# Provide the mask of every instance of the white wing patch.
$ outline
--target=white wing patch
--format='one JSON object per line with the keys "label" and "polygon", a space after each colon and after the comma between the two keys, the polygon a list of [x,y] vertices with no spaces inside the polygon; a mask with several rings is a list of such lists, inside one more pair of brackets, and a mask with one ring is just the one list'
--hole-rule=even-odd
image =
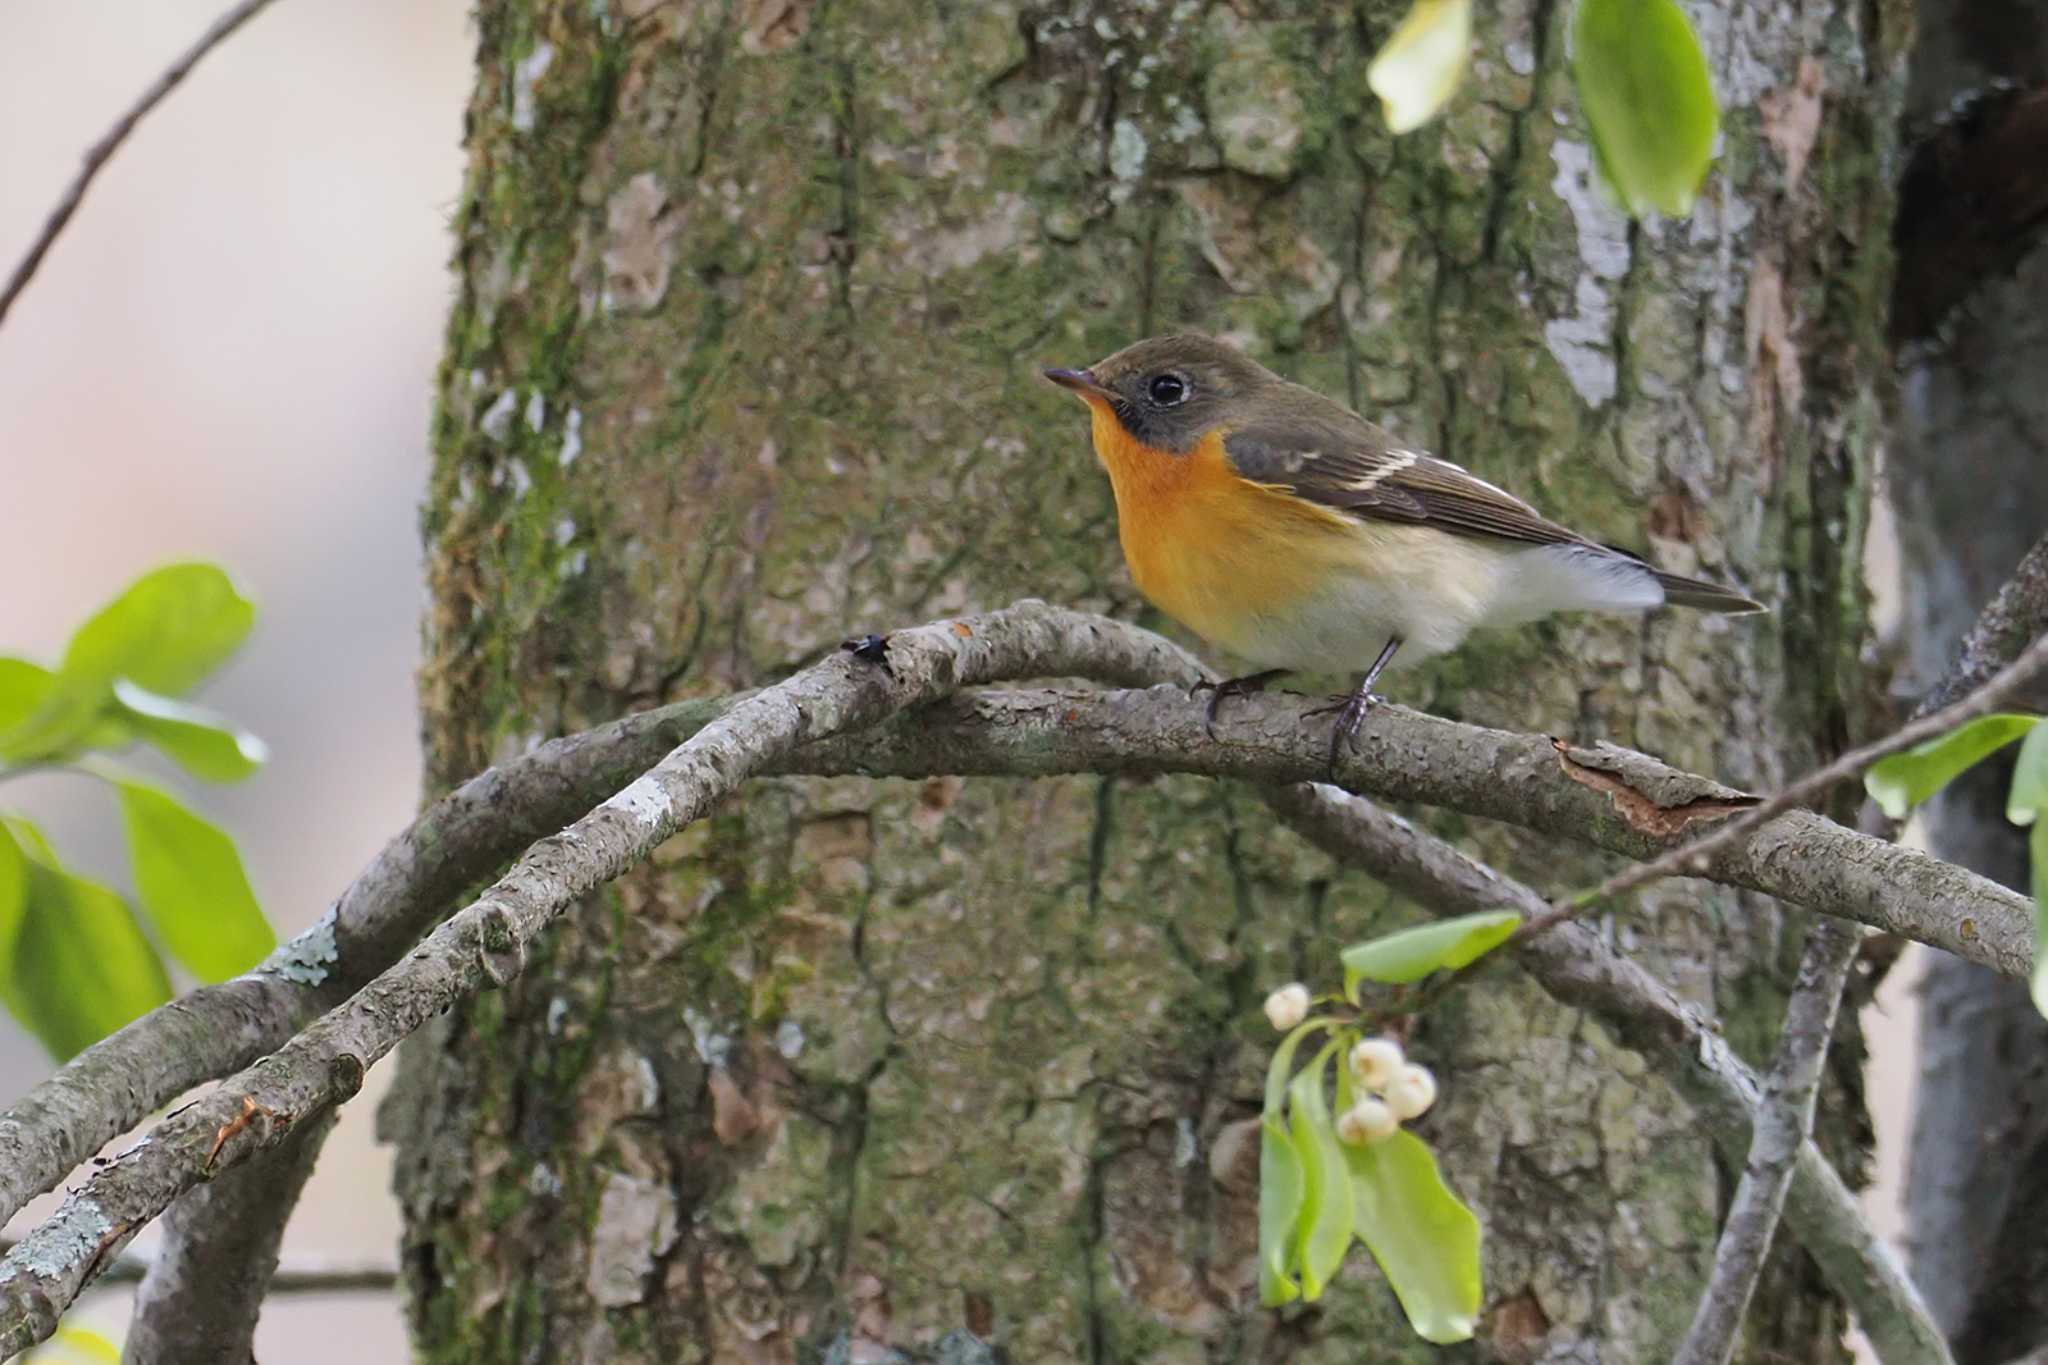
{"label": "white wing patch", "polygon": [[1348,481],[1341,486],[1351,491],[1365,493],[1399,472],[1413,466],[1423,457],[1417,452],[1405,449],[1390,449],[1385,452],[1385,461],[1378,467],[1358,479]]}

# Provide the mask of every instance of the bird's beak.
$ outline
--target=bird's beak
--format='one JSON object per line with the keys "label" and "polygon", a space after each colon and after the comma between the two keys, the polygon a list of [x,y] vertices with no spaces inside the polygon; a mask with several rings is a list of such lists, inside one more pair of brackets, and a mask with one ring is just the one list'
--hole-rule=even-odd
{"label": "bird's beak", "polygon": [[1091,370],[1083,369],[1050,368],[1043,371],[1044,376],[1052,382],[1073,392],[1084,400],[1092,398],[1110,401],[1115,400],[1115,394],[1100,384]]}

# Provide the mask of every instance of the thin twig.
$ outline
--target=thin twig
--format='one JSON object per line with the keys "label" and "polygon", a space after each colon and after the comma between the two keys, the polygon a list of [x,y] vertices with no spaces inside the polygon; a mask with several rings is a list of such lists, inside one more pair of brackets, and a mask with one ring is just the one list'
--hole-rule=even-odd
{"label": "thin twig", "polygon": [[1672,1365],[1725,1365],[1730,1360],[1793,1181],[1799,1153],[1811,1134],[1817,1094],[1842,992],[1864,931],[1846,922],[1821,918],[1814,920],[1761,1103],[1757,1108],[1748,1158],[1717,1247],[1714,1265],[1687,1335]]}
{"label": "thin twig", "polygon": [[274,0],[242,0],[213,23],[191,48],[164,70],[102,138],[86,150],[81,167],[0,293],[0,322],[4,322],[7,313],[81,203],[90,183],[139,122],[183,80],[200,60]]}
{"label": "thin twig", "polygon": [[1999,707],[2048,666],[2048,634],[2036,640],[2013,661],[1961,700],[1910,722],[1885,737],[1850,750],[1791,783],[1772,796],[1723,824],[1707,835],[1616,873],[1593,888],[1559,900],[1547,914],[1524,924],[1517,934],[1525,937],[1540,933],[1598,904],[1667,876],[1705,872],[1714,856],[1772,820],[1834,784],[1855,777],[1880,760],[1944,734]]}
{"label": "thin twig", "polygon": [[[356,1262],[308,1258],[282,1262],[269,1280],[268,1291],[274,1294],[390,1292],[398,1287],[398,1270],[388,1262],[368,1261]],[[145,1278],[156,1259],[131,1248],[118,1253],[101,1272],[93,1287],[137,1283]],[[13,1249],[14,1239],[0,1239],[0,1256]]]}

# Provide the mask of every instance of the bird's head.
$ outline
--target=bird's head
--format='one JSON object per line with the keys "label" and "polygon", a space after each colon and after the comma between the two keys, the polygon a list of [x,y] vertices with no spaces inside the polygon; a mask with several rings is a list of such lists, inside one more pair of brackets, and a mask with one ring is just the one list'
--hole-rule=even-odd
{"label": "bird's head", "polygon": [[1132,437],[1151,447],[1176,454],[1188,453],[1216,428],[1228,425],[1247,400],[1280,380],[1237,349],[1212,337],[1187,333],[1157,337],[1138,342],[1085,369],[1047,369],[1044,375],[1091,405],[1105,407]]}

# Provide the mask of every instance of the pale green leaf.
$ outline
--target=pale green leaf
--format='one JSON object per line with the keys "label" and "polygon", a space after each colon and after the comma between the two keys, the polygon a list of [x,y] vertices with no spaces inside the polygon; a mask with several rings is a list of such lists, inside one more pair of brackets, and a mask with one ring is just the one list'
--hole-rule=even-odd
{"label": "pale green leaf", "polygon": [[122,677],[152,692],[176,696],[187,692],[233,654],[253,626],[255,608],[220,567],[207,563],[180,563],[144,575],[80,627],[68,644],[60,672],[68,676],[94,676],[108,681]]}
{"label": "pale green leaf", "polygon": [[122,899],[110,889],[62,871],[47,855],[47,844],[22,838],[21,821],[8,822],[18,848],[26,853],[26,898],[11,952],[0,974],[0,1000],[61,1062],[170,997],[169,982],[161,961]]}
{"label": "pale green leaf", "polygon": [[2048,810],[2048,725],[2036,723],[2027,734],[2017,757],[2008,798],[2007,817],[2012,823],[2023,826],[2033,824],[2041,813]]}
{"label": "pale green leaf", "polygon": [[1421,1140],[1403,1129],[1381,1142],[1362,1147],[1346,1145],[1341,1150],[1349,1169],[1358,1235],[1382,1268],[1416,1334],[1441,1345],[1472,1338],[1481,1303],[1480,1228],[1476,1216],[1445,1186],[1433,1154]]}
{"label": "pale green leaf", "polygon": [[1710,161],[1718,126],[1718,111],[1705,55],[1685,13],[1674,0],[1579,0],[1573,31],[1573,76],[1604,174],[1631,216],[1640,217],[1654,209],[1676,216],[1689,212]]}
{"label": "pale green leaf", "polygon": [[41,705],[55,677],[50,671],[29,661],[14,657],[0,657],[0,736],[4,736],[27,721]]}
{"label": "pale green leaf", "polygon": [[254,608],[221,569],[208,563],[175,564],[146,574],[90,618],[73,635],[57,673],[31,716],[0,736],[0,760],[18,762],[64,756],[85,744],[108,707],[113,683],[121,678],[154,693],[176,695],[188,691],[236,650],[253,624]]}
{"label": "pale green leaf", "polygon": [[1471,0],[1415,0],[1404,19],[1373,59],[1367,70],[1367,85],[1382,100],[1384,116],[1390,131],[1398,135],[1413,130],[1437,115],[1455,93],[1467,65],[1472,35]]}
{"label": "pale green leaf", "polygon": [[26,910],[28,866],[28,856],[17,842],[13,833],[13,821],[0,819],[0,976],[4,976],[12,958],[14,943]]}
{"label": "pale green leaf", "polygon": [[1293,1275],[1295,1249],[1294,1232],[1304,1199],[1304,1176],[1301,1158],[1283,1117],[1270,1113],[1261,1119],[1259,1210],[1259,1281],[1262,1304],[1272,1308],[1299,1298],[1301,1291]]}
{"label": "pale green leaf", "polygon": [[1936,794],[1961,773],[2035,727],[2037,717],[2006,713],[1996,713],[1975,719],[1949,733],[1879,761],[1866,772],[1864,782],[1868,794],[1892,820],[1903,819],[1911,809]]}
{"label": "pale green leaf", "polygon": [[156,788],[123,779],[116,783],[126,824],[139,900],[171,953],[203,981],[220,981],[256,965],[275,945],[274,934],[258,906],[232,841],[227,835]]}
{"label": "pale green leaf", "polygon": [[1270,1062],[1266,1082],[1264,1112],[1268,1117],[1278,1116],[1281,1112],[1294,1056],[1299,1045],[1310,1034],[1333,1026],[1338,1022],[1329,1016],[1316,1016],[1305,1021],[1290,1032],[1277,1047]]}
{"label": "pale green leaf", "polygon": [[1344,948],[1340,956],[1346,972],[1345,993],[1355,999],[1356,986],[1362,979],[1397,985],[1419,980],[1437,970],[1461,968],[1503,943],[1521,923],[1521,917],[1513,911],[1479,913],[1435,921]]}
{"label": "pale green leaf", "polygon": [[236,782],[255,773],[268,756],[261,740],[206,709],[164,697],[122,680],[114,684],[116,715],[128,734],[150,743],[195,777],[214,782]]}
{"label": "pale green leaf", "polygon": [[1351,1240],[1355,1220],[1347,1168],[1324,1093],[1324,1078],[1337,1043],[1331,1042],[1289,1084],[1289,1109],[1292,1135],[1303,1173],[1302,1206],[1295,1235],[1294,1267],[1299,1270],[1302,1298],[1314,1302],[1339,1268]]}

